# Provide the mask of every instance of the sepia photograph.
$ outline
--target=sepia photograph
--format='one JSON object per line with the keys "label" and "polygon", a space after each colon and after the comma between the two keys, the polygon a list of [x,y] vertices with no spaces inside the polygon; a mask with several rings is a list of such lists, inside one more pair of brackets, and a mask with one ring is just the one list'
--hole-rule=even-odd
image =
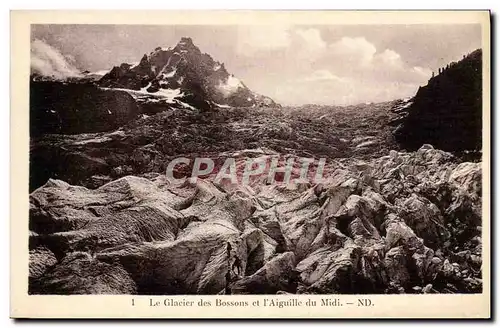
{"label": "sepia photograph", "polygon": [[[30,22],[26,42],[29,53],[29,72],[21,82],[29,89],[23,94],[28,105],[25,131],[29,136],[28,196],[23,200],[26,214],[24,251],[28,259],[26,275],[17,277],[27,285],[26,295],[97,295],[160,296],[161,307],[191,306],[189,296],[217,296],[210,305],[226,308],[248,304],[239,295],[265,295],[260,306],[298,306],[299,297],[321,295],[317,306],[347,306],[342,296],[358,295],[363,306],[373,304],[365,295],[483,295],[490,283],[485,281],[485,230],[484,177],[490,137],[485,128],[490,98],[484,96],[489,69],[489,45],[485,30],[489,31],[489,13],[482,12],[475,21],[369,23],[279,20],[266,24],[251,21],[210,24],[191,20],[189,24],[163,23],[48,23]],[[128,298],[133,306],[139,301],[153,307],[155,299]]]}

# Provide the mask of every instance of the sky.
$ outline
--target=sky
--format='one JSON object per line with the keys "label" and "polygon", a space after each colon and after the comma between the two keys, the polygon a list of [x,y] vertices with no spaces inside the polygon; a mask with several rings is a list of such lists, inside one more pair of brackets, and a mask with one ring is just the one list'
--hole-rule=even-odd
{"label": "sky", "polygon": [[240,79],[252,90],[267,96],[284,105],[320,104],[329,105],[345,105],[393,100],[413,96],[420,85],[425,85],[433,72],[481,46],[481,25],[428,25],[325,25],[317,26],[295,25],[240,25],[236,26],[220,25],[197,26],[189,25],[32,25],[31,36],[31,66],[39,72],[61,76],[73,76],[84,70],[93,71],[108,70],[125,62],[130,63],[138,62],[144,54],[159,46],[174,47],[182,36],[191,37],[201,51],[209,54],[216,60],[225,64],[226,70]]}

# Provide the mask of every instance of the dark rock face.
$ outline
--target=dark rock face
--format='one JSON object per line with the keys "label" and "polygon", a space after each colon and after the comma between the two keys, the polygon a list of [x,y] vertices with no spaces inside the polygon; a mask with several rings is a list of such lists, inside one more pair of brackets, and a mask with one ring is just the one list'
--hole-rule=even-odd
{"label": "dark rock face", "polygon": [[458,62],[450,64],[438,75],[430,79],[427,85],[419,89],[411,104],[405,109],[406,117],[394,123],[401,123],[395,132],[396,140],[405,148],[412,150],[417,149],[424,144],[431,144],[440,149],[447,151],[480,150],[482,146],[482,52],[480,48]]}
{"label": "dark rock face", "polygon": [[48,133],[69,134],[100,132],[113,130],[138,116],[139,109],[134,99],[126,92],[115,90],[103,90],[89,83],[68,83],[52,81],[31,81],[30,86],[30,135],[35,136]]}
{"label": "dark rock face", "polygon": [[227,105],[238,107],[278,106],[272,99],[253,92],[242,82],[227,71],[223,64],[216,61],[209,55],[201,52],[199,48],[195,46],[191,38],[184,37],[174,48],[157,48],[149,54],[145,54],[137,65],[122,64],[115,67],[98,82],[101,87],[120,88],[139,90],[143,88],[147,91],[154,94],[164,89],[180,89],[183,94],[179,99],[199,109],[205,110],[211,108],[214,104]]}

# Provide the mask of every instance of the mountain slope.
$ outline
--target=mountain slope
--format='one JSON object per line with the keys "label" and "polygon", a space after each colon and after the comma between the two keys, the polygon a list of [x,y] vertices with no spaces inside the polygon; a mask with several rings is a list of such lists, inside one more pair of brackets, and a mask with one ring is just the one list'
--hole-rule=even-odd
{"label": "mountain slope", "polygon": [[69,134],[100,132],[113,130],[138,117],[140,110],[132,96],[126,92],[118,90],[104,90],[90,83],[70,83],[58,81],[45,81],[33,79],[30,82],[30,133],[32,137],[48,133]]}
{"label": "mountain slope", "polygon": [[481,149],[482,119],[482,52],[479,48],[460,61],[449,65],[438,75],[430,79],[427,85],[419,89],[412,103],[408,103],[403,112],[408,115],[402,120],[402,124],[395,131],[396,140],[404,147],[411,150],[418,149],[422,144],[429,143],[438,148],[448,151],[477,150]]}
{"label": "mountain slope", "polygon": [[124,63],[119,66],[115,66],[110,72],[102,77],[98,83],[101,87],[119,88],[144,91],[153,95],[161,94],[163,90],[180,90],[178,99],[202,109],[209,107],[213,104],[226,105],[237,107],[276,106],[277,104],[270,98],[254,93],[241,81],[227,72],[223,64],[216,61],[209,55],[201,52],[199,48],[195,46],[191,38],[182,38],[174,48],[167,48],[158,47],[149,54],[145,54],[137,64],[133,65]]}

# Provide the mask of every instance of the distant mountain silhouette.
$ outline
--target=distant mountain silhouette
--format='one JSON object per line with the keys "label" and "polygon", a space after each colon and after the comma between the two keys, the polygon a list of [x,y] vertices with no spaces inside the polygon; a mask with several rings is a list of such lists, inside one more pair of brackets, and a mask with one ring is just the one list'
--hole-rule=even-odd
{"label": "distant mountain silhouette", "polygon": [[395,131],[396,140],[405,148],[411,150],[417,149],[424,144],[431,144],[438,148],[448,151],[481,150],[482,141],[482,50],[478,49],[466,56],[458,62],[454,62],[439,70],[439,74],[431,78],[426,86],[420,87],[411,104],[406,106],[407,116],[403,119],[401,124]]}

